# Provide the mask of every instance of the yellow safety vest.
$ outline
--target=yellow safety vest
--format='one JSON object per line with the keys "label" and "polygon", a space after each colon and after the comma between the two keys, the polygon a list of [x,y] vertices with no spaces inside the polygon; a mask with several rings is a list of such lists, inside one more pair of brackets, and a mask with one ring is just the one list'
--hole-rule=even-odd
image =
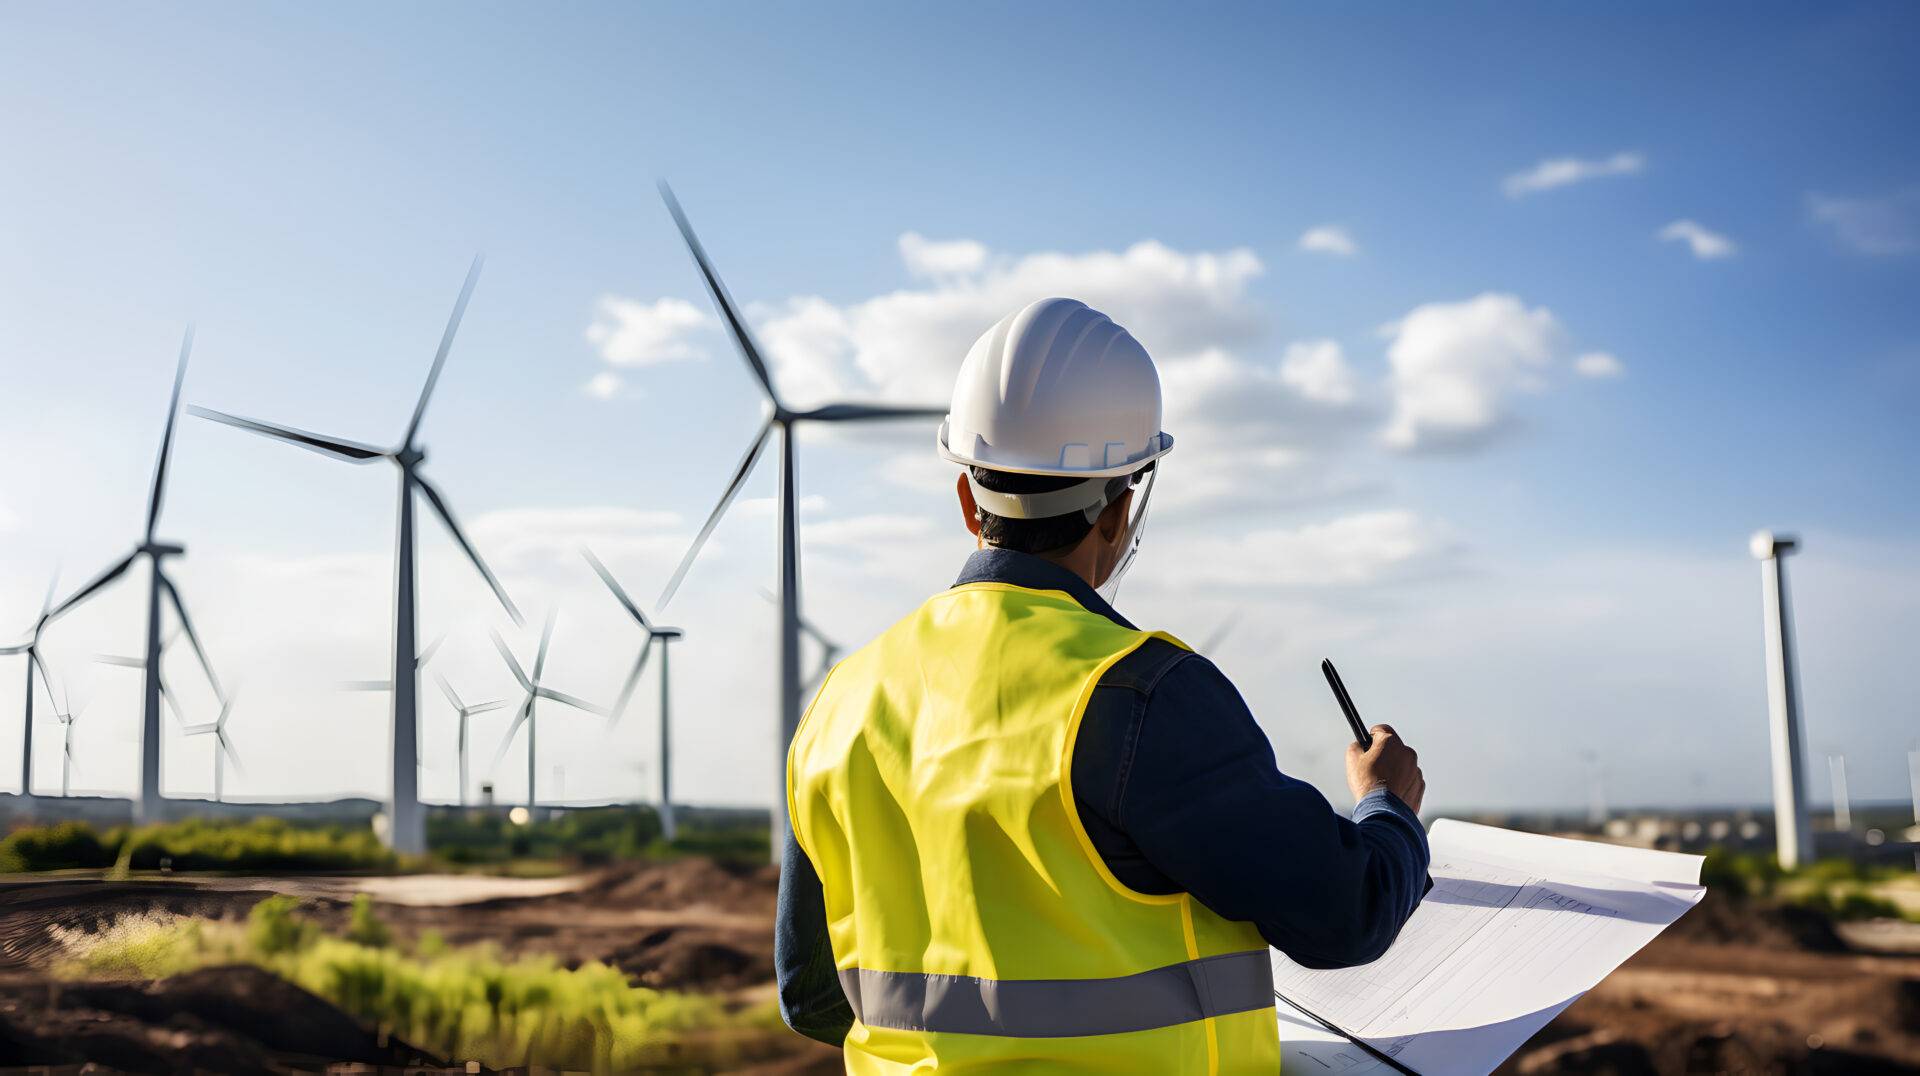
{"label": "yellow safety vest", "polygon": [[1151,895],[1130,890],[1112,875],[1080,823],[1070,783],[1074,739],[1091,694],[1104,671],[1154,635],[1119,626],[1060,592],[976,582],[943,592],[836,667],[819,690],[787,757],[789,811],[798,840],[821,877],[832,948],[856,1020],[844,1044],[848,1072],[1274,1073],[1280,1066],[1268,949],[1253,925],[1220,918],[1187,894]]}

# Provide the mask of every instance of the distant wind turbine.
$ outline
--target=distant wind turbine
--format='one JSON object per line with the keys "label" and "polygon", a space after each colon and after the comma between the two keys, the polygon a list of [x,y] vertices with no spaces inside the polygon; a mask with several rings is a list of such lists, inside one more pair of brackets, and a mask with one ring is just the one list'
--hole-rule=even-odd
{"label": "distant wind turbine", "polygon": [[141,777],[134,808],[135,820],[142,823],[158,821],[162,812],[160,736],[162,631],[163,601],[170,603],[216,696],[223,696],[220,685],[175,584],[165,575],[164,559],[183,554],[186,548],[178,543],[157,541],[155,534],[162,506],[181,390],[194,336],[190,327],[183,339],[159,455],[150,494],[144,536],[140,544],[44,616],[43,623],[58,618],[118,579],[143,555],[149,560],[150,572],[146,621],[146,655],[138,664],[144,671],[141,741]]}
{"label": "distant wind turbine", "polygon": [[188,735],[211,735],[215,742],[214,771],[214,791],[213,798],[215,803],[223,802],[224,792],[224,767],[226,762],[231,761],[237,770],[241,768],[240,760],[226,734],[226,726],[231,714],[234,696],[230,693],[223,701],[218,717],[214,722],[187,727],[184,731]]}
{"label": "distant wind turbine", "polygon": [[392,678],[392,744],[388,842],[398,852],[416,854],[425,853],[425,818],[418,796],[418,662],[416,656],[416,575],[414,493],[420,493],[516,623],[521,622],[518,610],[456,522],[440,491],[418,471],[427,454],[418,441],[419,427],[478,278],[483,260],[476,256],[464,282],[402,440],[396,448],[379,448],[197,407],[188,409],[195,415],[250,431],[354,465],[389,460],[399,469],[400,483],[395,582],[394,656]]}
{"label": "distant wind turbine", "polygon": [[74,725],[84,706],[74,709],[70,707],[63,712],[60,708],[56,707],[55,713],[64,730],[61,794],[62,798],[68,798],[70,794],[70,776],[74,764],[73,745]]}
{"label": "distant wind turbine", "polygon": [[492,638],[501,655],[526,694],[517,714],[504,737],[492,765],[496,768],[519,729],[525,724],[527,731],[527,763],[528,771],[527,808],[530,822],[537,818],[537,739],[536,704],[539,699],[547,699],[590,713],[605,716],[607,712],[594,704],[545,686],[542,681],[546,659],[556,618],[550,613],[544,625],[531,676],[523,668],[498,632],[492,632]]}
{"label": "distant wind turbine", "polygon": [[57,572],[50,581],[40,612],[23,642],[0,648],[0,655],[24,654],[27,658],[25,669],[21,794],[23,798],[31,798],[33,714],[36,669],[40,674],[48,699],[58,713],[58,704],[53,698],[51,678],[46,669],[38,649],[42,634],[49,621],[53,598],[58,580]]}
{"label": "distant wind turbine", "polygon": [[670,188],[662,181],[660,192],[686,243],[712,299],[767,401],[767,414],[716,505],[662,592],[656,607],[665,609],[705,542],[748,477],[776,427],[781,431],[779,494],[780,623],[777,710],[779,717],[775,788],[771,811],[773,857],[780,857],[788,824],[785,809],[785,752],[798,726],[801,702],[801,676],[799,668],[800,602],[797,506],[795,487],[797,426],[806,423],[858,422],[910,418],[936,418],[945,414],[945,408],[847,403],[834,403],[803,411],[792,410],[781,401],[760,348],[717,274]]}
{"label": "distant wind turbine", "polygon": [[444,675],[436,674],[438,684],[458,714],[457,761],[459,787],[458,802],[461,807],[467,806],[469,739],[469,720],[471,716],[501,709],[508,703],[497,700],[469,705],[463,702]]}
{"label": "distant wind turbine", "polygon": [[645,633],[637,658],[612,710],[611,722],[618,723],[644,670],[654,642],[658,639],[661,651],[660,674],[660,815],[663,838],[669,842],[675,841],[677,833],[671,794],[671,721],[669,675],[670,669],[670,643],[684,635],[680,628],[654,626],[602,562],[589,549],[582,549],[583,555],[618,601]]}

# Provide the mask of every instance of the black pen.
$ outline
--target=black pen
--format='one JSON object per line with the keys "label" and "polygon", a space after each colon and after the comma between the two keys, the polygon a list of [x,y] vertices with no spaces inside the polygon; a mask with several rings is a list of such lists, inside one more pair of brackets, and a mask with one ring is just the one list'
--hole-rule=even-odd
{"label": "black pen", "polygon": [[1321,666],[1324,675],[1338,702],[1356,740],[1362,750],[1370,749],[1373,741],[1372,735],[1360,717],[1337,671],[1330,660],[1323,659]]}

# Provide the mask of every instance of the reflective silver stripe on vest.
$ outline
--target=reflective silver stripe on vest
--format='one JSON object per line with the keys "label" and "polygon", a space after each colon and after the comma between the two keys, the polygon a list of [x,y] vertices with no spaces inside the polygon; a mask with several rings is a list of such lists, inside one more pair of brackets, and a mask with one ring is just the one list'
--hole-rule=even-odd
{"label": "reflective silver stripe on vest", "polygon": [[839,971],[840,982],[856,1018],[866,1026],[919,1031],[1038,1038],[1098,1035],[1136,1032],[1273,1006],[1272,973],[1267,949],[1208,957],[1122,977],[1098,979],[998,980],[961,976],[851,969]]}

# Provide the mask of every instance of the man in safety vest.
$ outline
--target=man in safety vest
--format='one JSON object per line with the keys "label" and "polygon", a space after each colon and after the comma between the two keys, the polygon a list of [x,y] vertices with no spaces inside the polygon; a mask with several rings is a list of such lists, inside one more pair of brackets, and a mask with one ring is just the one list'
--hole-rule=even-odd
{"label": "man in safety vest", "polygon": [[966,468],[956,487],[964,522],[979,544],[956,583],[833,668],[789,748],[787,787],[794,839],[785,850],[776,945],[782,1014],[794,1030],[843,1047],[848,1072],[1274,1073],[1280,1064],[1268,945],[1313,968],[1368,963],[1385,951],[1426,890],[1429,853],[1418,815],[1425,787],[1415,753],[1386,726],[1376,726],[1371,750],[1348,746],[1347,781],[1359,804],[1347,820],[1312,787],[1278,772],[1270,744],[1230,682],[1206,659],[1168,635],[1137,630],[1108,603],[1138,544],[1157,460],[1170,450],[1154,363],[1130,333],[1080,302],[1057,298],[1038,301],[1000,320],[968,352],[938,441],[941,456]]}

